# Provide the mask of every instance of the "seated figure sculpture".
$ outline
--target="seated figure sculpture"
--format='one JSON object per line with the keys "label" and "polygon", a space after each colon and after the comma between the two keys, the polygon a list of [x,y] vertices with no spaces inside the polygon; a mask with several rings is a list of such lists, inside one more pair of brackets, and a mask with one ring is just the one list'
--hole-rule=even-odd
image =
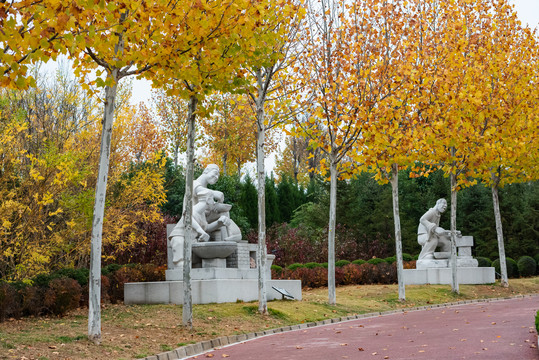
{"label": "seated figure sculpture", "polygon": [[445,212],[447,208],[447,202],[444,198],[437,200],[435,207],[431,208],[421,217],[418,229],[418,243],[423,247],[417,260],[426,260],[435,258],[434,253],[437,247],[440,247],[441,253],[444,254],[442,258],[448,258],[451,250],[450,232],[439,226],[441,214]]}
{"label": "seated figure sculpture", "polygon": [[[219,176],[219,168],[215,165],[211,164],[206,168],[201,176],[193,182],[193,202],[192,225],[192,239],[198,242],[217,241],[241,241],[241,232],[239,228],[229,216],[229,211],[232,205],[223,204],[224,196],[222,192],[206,188],[209,185],[215,184]],[[182,217],[169,235],[170,242],[173,256],[172,260],[175,267],[183,267],[184,253],[183,249],[185,238],[185,231],[184,218]]]}

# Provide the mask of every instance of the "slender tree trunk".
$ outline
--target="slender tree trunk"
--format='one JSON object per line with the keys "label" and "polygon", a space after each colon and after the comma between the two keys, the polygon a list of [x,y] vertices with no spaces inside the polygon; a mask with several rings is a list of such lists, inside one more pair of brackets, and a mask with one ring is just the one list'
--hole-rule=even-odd
{"label": "slender tree trunk", "polygon": [[509,287],[506,261],[504,245],[503,232],[500,212],[499,205],[498,188],[496,182],[492,187],[493,204],[495,216],[497,237],[498,242],[499,254],[500,265],[501,277],[501,285],[504,287]]}
{"label": "slender tree trunk", "polygon": [[185,196],[185,201],[183,215],[185,231],[184,252],[183,280],[184,292],[182,320],[183,326],[192,329],[192,320],[193,316],[192,301],[191,276],[191,265],[192,259],[191,255],[193,238],[192,229],[193,191],[194,169],[194,153],[195,131],[195,122],[197,102],[196,96],[192,95],[189,100],[188,117],[187,165]]}
{"label": "slender tree trunk", "polygon": [[89,282],[89,304],[88,327],[88,336],[89,340],[97,344],[101,343],[101,314],[100,310],[101,296],[101,267],[102,245],[102,233],[104,216],[106,192],[108,176],[111,145],[111,140],[115,101],[119,76],[118,77],[119,70],[115,68],[110,76],[114,81],[114,85],[105,87],[105,97],[103,125],[102,130],[100,156],[95,196],[91,241],[91,252]]}
{"label": "slender tree trunk", "polygon": [[266,256],[267,251],[266,247],[265,196],[265,171],[264,160],[265,156],[264,152],[265,132],[264,115],[263,100],[259,91],[259,96],[256,103],[257,117],[257,163],[258,185],[258,241],[257,262],[258,276],[259,304],[258,311],[263,314],[268,314],[267,303],[266,274]]}
{"label": "slender tree trunk", "polygon": [[[451,252],[450,261],[452,284],[452,292],[459,294],[459,286],[457,276],[457,261],[456,238],[456,213],[457,207],[456,174],[455,163],[453,167],[453,172],[450,177],[451,179],[451,217],[450,221],[451,239]],[[452,148],[451,151],[453,158],[455,155],[455,148]]]}
{"label": "slender tree trunk", "polygon": [[392,186],[393,209],[394,219],[395,234],[396,252],[397,268],[398,286],[398,290],[399,300],[402,301],[406,300],[405,293],[405,287],[403,273],[402,241],[401,240],[401,227],[399,209],[398,181],[398,165],[393,163],[392,168],[391,184]]}
{"label": "slender tree trunk", "polygon": [[223,156],[222,160],[223,164],[223,174],[226,175],[228,174],[227,165],[227,154],[226,152]]}
{"label": "slender tree trunk", "polygon": [[331,306],[336,304],[336,295],[335,272],[335,237],[336,215],[337,181],[337,165],[333,159],[331,159],[330,172],[331,179],[330,180],[330,203],[329,216],[328,239],[328,302]]}
{"label": "slender tree trunk", "polygon": [[177,145],[175,145],[173,151],[173,158],[174,168],[175,170],[178,166],[178,162],[179,146]]}

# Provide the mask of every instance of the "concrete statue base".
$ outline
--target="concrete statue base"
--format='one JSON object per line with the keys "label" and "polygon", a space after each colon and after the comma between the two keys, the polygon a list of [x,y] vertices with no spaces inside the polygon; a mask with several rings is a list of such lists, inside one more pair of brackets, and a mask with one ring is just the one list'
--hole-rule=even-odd
{"label": "concrete statue base", "polygon": [[[224,303],[229,302],[243,301],[246,302],[258,300],[258,283],[257,279],[217,279],[213,280],[192,280],[191,284],[192,288],[192,304]],[[183,281],[166,281],[162,282],[151,282],[125,283],[124,294],[124,304],[183,304]],[[267,300],[282,299],[282,295],[271,287],[273,286],[287,290],[297,300],[302,300],[301,284],[301,280],[267,280]]]}
{"label": "concrete statue base", "polygon": [[[405,285],[439,284],[451,284],[452,279],[451,268],[446,267],[444,268],[409,269],[403,269],[404,281]],[[457,267],[457,282],[460,284],[490,284],[495,282],[495,272],[493,267]]]}

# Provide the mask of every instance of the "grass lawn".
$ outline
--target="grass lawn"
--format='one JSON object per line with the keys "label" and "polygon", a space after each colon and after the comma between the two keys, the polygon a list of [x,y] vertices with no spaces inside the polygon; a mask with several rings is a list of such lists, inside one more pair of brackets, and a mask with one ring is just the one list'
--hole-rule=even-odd
{"label": "grass lawn", "polygon": [[453,294],[449,285],[415,285],[406,287],[407,302],[398,302],[397,285],[357,285],[337,287],[337,306],[327,306],[327,288],[303,289],[303,301],[273,301],[268,303],[270,316],[262,316],[257,313],[257,302],[245,303],[194,305],[194,329],[190,331],[181,328],[181,305],[104,305],[102,311],[102,343],[99,347],[87,341],[87,308],[78,309],[61,318],[26,318],[18,320],[12,319],[0,324],[0,359],[98,359],[128,359],[139,358],[171,350],[184,345],[227,335],[247,333],[289,325],[357,314],[473,299],[502,297],[526,294],[539,293],[539,277],[520,279],[510,279],[510,288],[502,288],[499,283],[488,285],[460,285],[460,295]]}

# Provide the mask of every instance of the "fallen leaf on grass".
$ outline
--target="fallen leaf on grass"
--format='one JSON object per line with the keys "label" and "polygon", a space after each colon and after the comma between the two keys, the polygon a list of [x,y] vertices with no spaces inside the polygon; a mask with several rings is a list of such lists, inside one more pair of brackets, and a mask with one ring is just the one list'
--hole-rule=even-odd
{"label": "fallen leaf on grass", "polygon": [[49,349],[57,349],[57,346],[51,346],[53,345],[49,346]]}

